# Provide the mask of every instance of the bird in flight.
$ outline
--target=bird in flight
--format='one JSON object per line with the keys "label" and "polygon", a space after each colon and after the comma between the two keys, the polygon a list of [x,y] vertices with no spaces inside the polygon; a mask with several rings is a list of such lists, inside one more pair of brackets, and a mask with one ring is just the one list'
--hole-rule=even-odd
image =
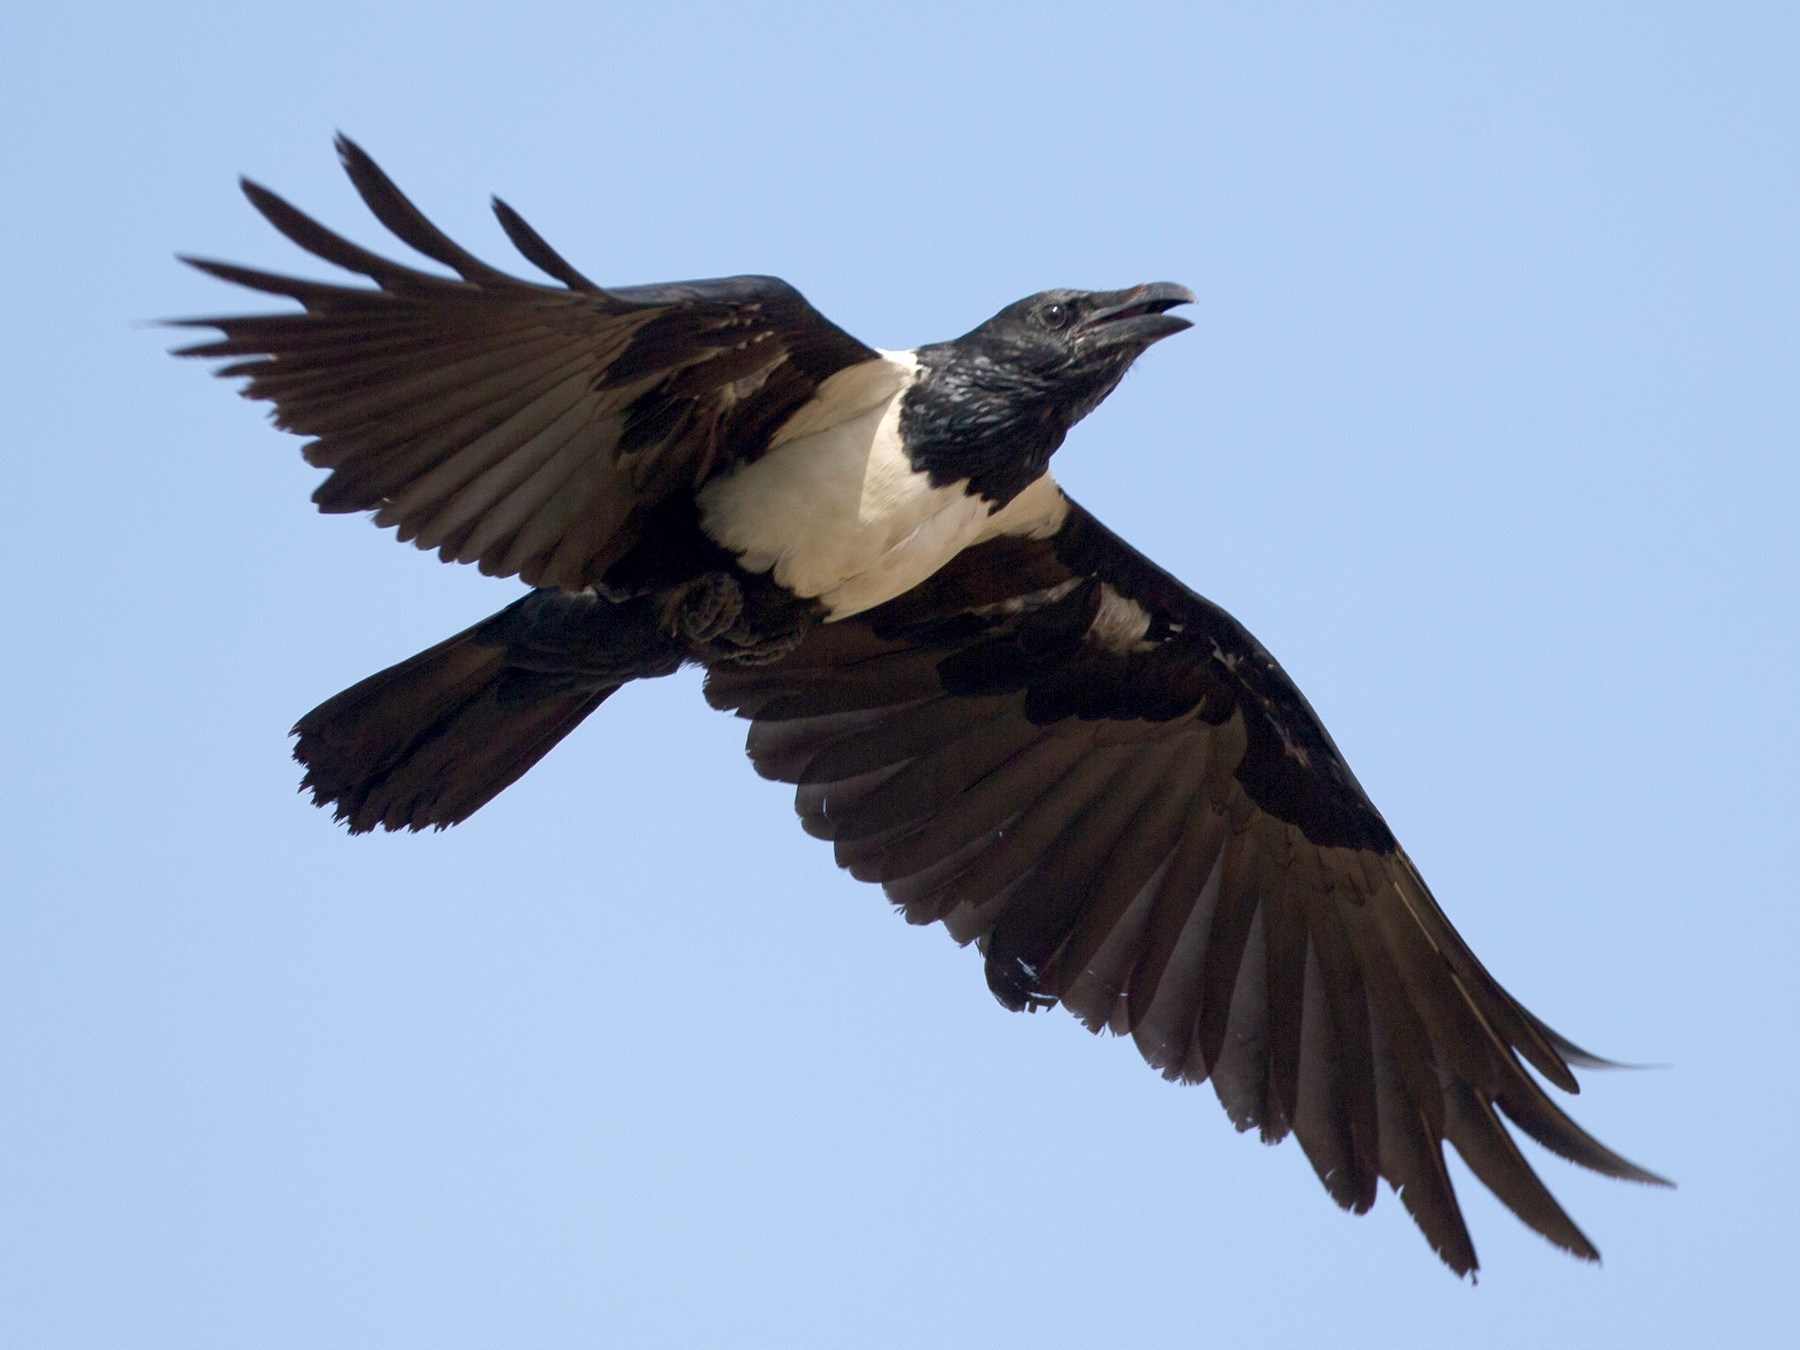
{"label": "bird in flight", "polygon": [[345,240],[256,183],[242,183],[251,204],[294,244],[372,284],[324,283],[189,257],[215,278],[298,302],[299,310],[182,321],[220,334],[179,354],[217,359],[328,474],[313,496],[323,512],[370,512],[402,540],[533,588],[490,618],[327,699],[294,728],[305,787],[354,832],[449,827],[479,810],[627,683],[701,665],[708,702],[749,720],[748,753],[763,776],[795,786],[801,824],[915,923],[936,923],[982,952],[989,989],[1010,1010],[1066,1006],[1091,1030],[1125,1035],[1166,1079],[1212,1085],[1234,1124],[1273,1143],[1292,1133],[1335,1202],[1363,1213],[1385,1178],[1447,1266],[1466,1275],[1478,1262],[1445,1165],[1445,1141],[1526,1225],[1580,1258],[1598,1255],[1521,1154],[1508,1124],[1559,1155],[1613,1177],[1660,1182],[1576,1126],[1534,1076],[1574,1093],[1572,1066],[1602,1065],[1512,999],[1460,939],[1297,687],[1240,623],[1135,551],[1065,494],[1048,472],[1053,453],[1149,346],[1192,325],[1170,312],[1195,296],[1170,282],[1107,292],[1053,289],[1013,303],[960,338],[901,352],[864,346],[771,276],[604,288],[577,271],[503,201],[492,203],[505,234],[550,283],[522,279],[479,260],[433,226],[361,148],[340,137],[343,167],[374,216],[402,242],[456,275],[406,266]]}

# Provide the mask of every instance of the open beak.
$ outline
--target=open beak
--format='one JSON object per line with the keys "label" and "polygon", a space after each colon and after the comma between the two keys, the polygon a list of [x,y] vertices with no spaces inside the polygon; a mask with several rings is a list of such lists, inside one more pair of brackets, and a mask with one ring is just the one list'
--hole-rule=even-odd
{"label": "open beak", "polygon": [[1105,343],[1128,342],[1144,346],[1193,326],[1190,320],[1167,313],[1172,307],[1194,303],[1197,297],[1190,289],[1175,283],[1148,283],[1103,297],[1101,307],[1086,317],[1080,325],[1084,335]]}

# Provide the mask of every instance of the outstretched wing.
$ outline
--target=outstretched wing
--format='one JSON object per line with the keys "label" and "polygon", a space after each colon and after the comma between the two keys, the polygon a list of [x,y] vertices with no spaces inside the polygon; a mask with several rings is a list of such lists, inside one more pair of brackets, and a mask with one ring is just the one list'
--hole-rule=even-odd
{"label": "outstretched wing", "polygon": [[879,882],[912,922],[942,921],[957,941],[980,944],[991,989],[1011,1009],[1064,1003],[1092,1029],[1131,1035],[1148,1062],[1172,1080],[1211,1081],[1234,1123],[1273,1141],[1294,1132],[1332,1198],[1347,1209],[1367,1210],[1385,1176],[1446,1264],[1465,1274],[1477,1263],[1443,1160],[1447,1138],[1484,1182],[1533,1229],[1579,1257],[1598,1256],[1519,1153],[1500,1116],[1561,1155],[1612,1176],[1657,1181],[1583,1132],[1550,1099],[1525,1065],[1572,1092],[1571,1064],[1597,1062],[1547,1028],[1500,987],[1458,937],[1302,696],[1271,656],[1241,626],[1074,507],[1050,539],[1000,538],[968,550],[924,585],[878,609],[816,630],[783,662],[758,668],[718,665],[708,675],[709,700],[753,720],[748,750],[763,775],[794,784],[805,829],[835,843],[838,861],[859,878]]}
{"label": "outstretched wing", "polygon": [[502,201],[493,202],[501,224],[525,258],[562,284],[553,286],[517,279],[473,257],[432,225],[358,146],[340,136],[337,145],[348,175],[375,216],[404,243],[457,272],[456,279],[407,267],[346,241],[254,182],[242,185],[251,202],[281,233],[320,258],[373,280],[374,288],[317,283],[207,260],[186,261],[224,280],[301,302],[301,312],[182,321],[224,335],[178,354],[231,359],[218,374],[247,378],[245,396],[273,402],[278,426],[313,438],[304,449],[308,462],[331,471],[313,498],[326,512],[375,511],[377,523],[444,557],[540,585],[576,589],[594,583],[637,540],[654,505],[680,487],[692,488],[734,457],[754,454],[832,373],[878,356],[819,315],[796,290],[776,278],[750,277],[617,289],[598,287],[569,265]]}

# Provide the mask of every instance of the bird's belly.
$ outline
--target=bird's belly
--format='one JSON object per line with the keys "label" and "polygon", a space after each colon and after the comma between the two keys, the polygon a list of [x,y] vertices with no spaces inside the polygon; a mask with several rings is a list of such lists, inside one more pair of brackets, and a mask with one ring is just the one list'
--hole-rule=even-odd
{"label": "bird's belly", "polygon": [[898,436],[898,393],[844,422],[788,440],[743,469],[706,485],[698,495],[703,530],[715,541],[736,553],[745,570],[770,573],[779,584],[801,597],[820,599],[833,619],[873,607],[916,586],[978,536],[988,517],[988,504],[956,484],[933,488],[927,475],[913,470]]}

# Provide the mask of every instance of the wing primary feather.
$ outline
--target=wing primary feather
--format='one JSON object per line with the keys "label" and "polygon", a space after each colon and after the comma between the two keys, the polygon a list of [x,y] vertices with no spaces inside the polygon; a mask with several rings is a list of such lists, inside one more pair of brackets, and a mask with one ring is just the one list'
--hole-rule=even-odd
{"label": "wing primary feather", "polygon": [[1541,1035],[1536,1023],[1481,965],[1447,920],[1409,858],[1402,851],[1395,860],[1396,885],[1418,925],[1440,952],[1467,996],[1478,1005],[1483,1017],[1505,1043],[1515,1048],[1544,1075],[1565,1092],[1578,1093],[1580,1088],[1569,1068],[1549,1040]]}
{"label": "wing primary feather", "polygon": [[[1383,1029],[1383,1023],[1372,1007],[1370,1023],[1371,1052],[1375,1073],[1381,1170],[1435,1253],[1458,1275],[1471,1275],[1479,1268],[1476,1253],[1441,1151],[1441,1126],[1426,1116],[1410,1090]],[[1433,1098],[1442,1103],[1434,1085]]]}
{"label": "wing primary feather", "polygon": [[[1378,1109],[1369,1033],[1371,1007],[1353,945],[1340,917],[1342,907],[1359,908],[1360,900],[1346,900],[1347,890],[1327,862],[1314,862],[1300,886],[1311,944],[1310,956],[1329,1020],[1332,1055],[1333,1094],[1347,1134],[1351,1175],[1347,1180],[1355,1198],[1349,1207],[1360,1212],[1373,1203],[1379,1171]],[[1299,850],[1300,858],[1316,857]]]}
{"label": "wing primary feather", "polygon": [[1256,852],[1257,901],[1263,917],[1267,980],[1266,1032],[1270,1058],[1271,1086],[1289,1122],[1298,1118],[1301,1047],[1307,993],[1306,982],[1309,940],[1303,897],[1297,893],[1296,880],[1277,853],[1288,826],[1262,818],[1257,823],[1259,846]]}
{"label": "wing primary feather", "polygon": [[[328,300],[345,293],[347,288],[301,279],[192,255],[177,255],[178,261],[217,279],[253,290],[286,296],[309,304]],[[165,321],[172,327],[220,327],[231,320],[194,319]],[[209,356],[213,343],[178,349],[173,354],[180,356]],[[361,292],[373,296],[378,292]]]}
{"label": "wing primary feather", "polygon": [[1453,1083],[1446,1088],[1447,1136],[1479,1180],[1525,1224],[1557,1246],[1582,1259],[1598,1262],[1599,1252],[1544,1187],[1493,1112],[1493,1108],[1464,1083]]}
{"label": "wing primary feather", "polygon": [[340,132],[334,142],[344,168],[364,203],[382,224],[413,249],[456,270],[466,281],[519,287],[528,284],[487,264],[450,239],[428,219],[361,147]]}
{"label": "wing primary feather", "polygon": [[1543,1091],[1537,1083],[1521,1070],[1517,1072],[1503,1090],[1493,1095],[1495,1103],[1505,1115],[1545,1148],[1575,1163],[1607,1176],[1658,1186],[1673,1187],[1673,1182],[1634,1163],[1613,1151],[1575,1124]]}
{"label": "wing primary feather", "polygon": [[[332,423],[336,402],[349,392],[379,386],[393,388],[393,399],[377,401],[377,409],[388,403],[404,406],[422,401],[421,395],[454,396],[473,378],[507,364],[526,366],[546,355],[567,349],[566,343],[541,333],[506,333],[476,341],[459,341],[445,334],[428,343],[339,345],[338,349],[323,351],[303,342],[276,335],[258,344],[258,349],[277,353],[219,374],[251,376],[247,395],[280,403],[285,421],[326,427]],[[355,439],[340,432],[334,439],[340,446]]]}
{"label": "wing primary feather", "polygon": [[566,344],[542,343],[492,357],[476,357],[443,370],[421,370],[394,381],[360,381],[354,369],[340,372],[336,389],[326,388],[309,398],[281,398],[280,419],[283,428],[329,441],[348,440],[375,430],[390,444],[449,421],[465,410],[504,406],[553,372],[589,370],[593,362],[589,352],[572,353]]}
{"label": "wing primary feather", "polygon": [[1495,1090],[1507,1078],[1510,1055],[1436,945],[1418,923],[1414,909],[1391,881],[1370,902],[1381,945],[1391,957],[1403,998],[1414,1006],[1443,1070],[1487,1090]]}
{"label": "wing primary feather", "polygon": [[[1269,963],[1266,946],[1265,910],[1256,905],[1243,942],[1240,964],[1228,993],[1229,1005],[1219,1049],[1208,1057],[1211,1081],[1221,1104],[1240,1133],[1258,1127],[1261,1141],[1270,1146],[1283,1140],[1292,1126],[1273,1083],[1268,1039]],[[1204,995],[1210,1003],[1215,990],[1207,988]]]}
{"label": "wing primary feather", "polygon": [[609,292],[590,280],[571,265],[511,206],[497,196],[491,199],[491,207],[505,233],[526,260],[573,290],[596,296],[610,296]]}
{"label": "wing primary feather", "polygon": [[241,189],[252,205],[281,233],[301,248],[346,270],[366,275],[389,290],[400,293],[461,286],[465,283],[408,268],[351,242],[314,220],[274,192],[246,178],[239,181]]}
{"label": "wing primary feather", "polygon": [[1441,1137],[1444,1126],[1438,1052],[1422,1010],[1415,1004],[1401,973],[1399,961],[1374,915],[1393,900],[1383,872],[1370,868],[1376,887],[1361,904],[1339,908],[1338,915],[1361,973],[1363,988],[1371,1010],[1371,1054],[1376,1029],[1388,1056],[1390,1070],[1401,1077],[1413,1108],[1423,1112],[1433,1138]]}
{"label": "wing primary feather", "polygon": [[1597,1055],[1574,1043],[1549,1026],[1523,1006],[1517,1010],[1566,1064],[1585,1068],[1606,1070],[1651,1068],[1664,1066],[1621,1062]]}
{"label": "wing primary feather", "polygon": [[1305,957],[1304,988],[1296,1095],[1292,1116],[1293,1131],[1327,1193],[1341,1208],[1362,1213],[1373,1203],[1378,1176],[1373,1157],[1359,1158],[1345,1090],[1350,1067],[1344,1063],[1316,948],[1309,944]]}

